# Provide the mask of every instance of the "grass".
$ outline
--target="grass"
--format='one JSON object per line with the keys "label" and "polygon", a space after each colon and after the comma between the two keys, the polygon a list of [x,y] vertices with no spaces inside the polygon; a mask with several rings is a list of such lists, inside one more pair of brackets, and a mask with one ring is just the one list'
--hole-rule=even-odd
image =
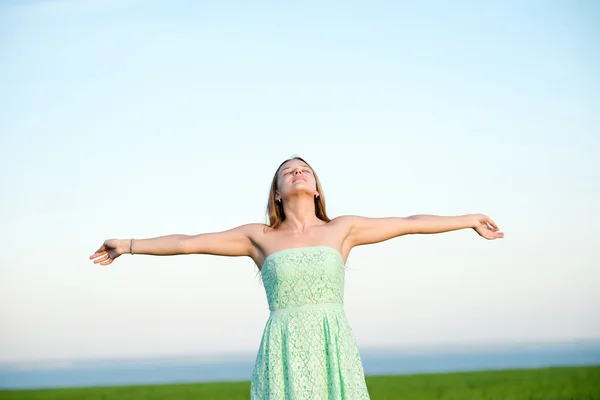
{"label": "grass", "polygon": [[[600,366],[515,370],[391,376],[367,376],[367,383],[372,400],[497,400],[600,400]],[[176,400],[197,399],[210,400],[249,399],[250,382],[236,382],[234,383],[211,383],[114,387],[0,391],[0,400],[50,400],[54,399],[67,400],[81,399],[98,400],[126,400],[146,399],[150,400],[163,399]]]}
{"label": "grass", "polygon": [[600,366],[594,367],[558,368],[477,372],[442,374],[434,374],[406,376],[372,377],[368,379],[369,391],[373,400],[401,399],[422,400],[428,399],[451,400],[478,400],[491,399],[516,400],[600,400]]}

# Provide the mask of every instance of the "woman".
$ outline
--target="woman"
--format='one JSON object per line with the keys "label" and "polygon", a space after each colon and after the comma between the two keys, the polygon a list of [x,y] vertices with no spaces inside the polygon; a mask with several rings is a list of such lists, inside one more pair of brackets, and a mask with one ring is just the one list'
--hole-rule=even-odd
{"label": "woman", "polygon": [[369,399],[361,359],[343,308],[344,271],[345,261],[353,247],[380,242],[406,234],[433,234],[472,227],[478,234],[487,239],[503,238],[503,234],[489,217],[479,214],[450,217],[419,215],[402,218],[368,218],[356,216],[342,216],[330,220],[327,215],[321,184],[314,170],[299,156],[283,162],[276,171],[272,181],[268,205],[269,224],[247,224],[227,231],[194,235],[171,235],[147,239],[108,240],[89,258],[101,265],[110,265],[116,258],[125,253],[154,255],[205,254],[251,257],[261,272],[271,314],[266,324],[257,356],[251,382],[251,399]]}

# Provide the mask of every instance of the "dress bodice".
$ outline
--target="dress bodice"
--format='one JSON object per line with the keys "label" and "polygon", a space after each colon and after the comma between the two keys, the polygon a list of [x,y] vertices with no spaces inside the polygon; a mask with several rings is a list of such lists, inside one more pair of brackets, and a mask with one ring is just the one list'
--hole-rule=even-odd
{"label": "dress bodice", "polygon": [[331,247],[323,246],[306,246],[308,247],[291,248],[279,251],[270,255],[265,259],[261,272],[269,308],[272,311],[293,307],[328,303],[343,304],[344,296],[344,262],[340,253]]}

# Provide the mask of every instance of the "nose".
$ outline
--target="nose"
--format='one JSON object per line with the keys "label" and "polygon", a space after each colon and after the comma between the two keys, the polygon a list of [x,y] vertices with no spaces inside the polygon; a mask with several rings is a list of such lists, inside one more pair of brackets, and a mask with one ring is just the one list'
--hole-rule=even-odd
{"label": "nose", "polygon": [[302,170],[301,169],[297,169],[294,171],[294,175],[297,175],[302,173]]}

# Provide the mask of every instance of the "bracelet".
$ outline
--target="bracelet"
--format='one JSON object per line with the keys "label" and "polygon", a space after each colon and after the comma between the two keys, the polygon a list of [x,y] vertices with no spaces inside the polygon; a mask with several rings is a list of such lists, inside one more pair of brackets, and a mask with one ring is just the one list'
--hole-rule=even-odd
{"label": "bracelet", "polygon": [[132,238],[130,242],[130,247],[129,251],[132,256],[134,254],[132,250],[133,242],[134,239]]}

